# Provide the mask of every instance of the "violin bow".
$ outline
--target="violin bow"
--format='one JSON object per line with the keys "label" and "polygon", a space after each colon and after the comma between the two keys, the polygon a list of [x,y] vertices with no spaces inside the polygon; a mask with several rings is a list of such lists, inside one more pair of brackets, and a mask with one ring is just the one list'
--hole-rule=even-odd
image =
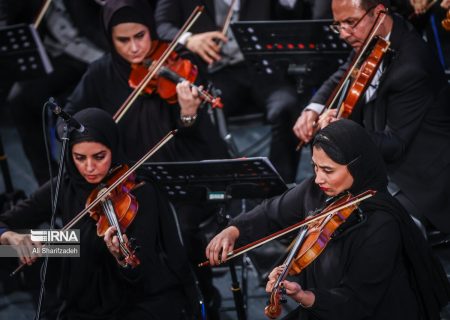
{"label": "violin bow", "polygon": [[230,6],[224,23],[222,28],[221,33],[225,36],[230,25],[233,13],[233,9],[235,5],[236,1],[237,0],[232,0]]}
{"label": "violin bow", "polygon": [[[100,192],[95,200],[94,200],[79,213],[60,230],[64,231],[70,229],[88,213],[95,206],[106,198],[111,192],[113,190],[129,177],[132,174],[147,160],[169,141],[173,138],[177,131],[178,130],[172,130],[165,136],[153,147],[138,161],[123,174],[121,178],[118,179],[107,188],[106,188]],[[9,276],[13,276],[27,264],[23,263],[17,267]]]}
{"label": "violin bow", "polygon": [[152,64],[149,68],[149,72],[147,74],[136,87],[130,95],[120,107],[114,115],[113,119],[118,123],[129,109],[134,102],[153,77],[156,75],[161,67],[169,57],[175,48],[182,34],[188,31],[199,17],[202,12],[203,12],[204,8],[203,6],[197,6],[193,11],[189,17],[185,22],[183,26],[178,32],[175,37],[161,56],[156,63]]}
{"label": "violin bow", "polygon": [[53,0],[46,0],[43,5],[38,14],[33,24],[33,26],[36,30],[37,29],[42,21],[42,20],[50,5],[52,1]]}
{"label": "violin bow", "polygon": [[[232,251],[227,254],[227,260],[232,259],[271,241],[287,234],[303,226],[308,225],[321,219],[328,215],[332,215],[339,211],[348,207],[359,203],[375,195],[376,191],[372,190],[368,190],[347,200],[346,202],[336,207],[333,207],[318,214],[305,219],[293,225],[269,235],[251,243]],[[208,266],[209,262],[208,260],[198,264],[198,267]]]}

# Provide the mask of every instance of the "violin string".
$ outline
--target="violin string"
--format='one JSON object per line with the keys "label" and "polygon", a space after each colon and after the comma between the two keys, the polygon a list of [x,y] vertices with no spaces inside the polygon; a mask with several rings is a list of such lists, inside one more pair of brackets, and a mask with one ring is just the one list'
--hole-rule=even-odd
{"label": "violin string", "polygon": [[116,229],[116,233],[119,240],[119,243],[123,243],[124,241],[121,231],[120,227],[114,207],[113,207],[111,199],[106,199],[102,201],[101,202],[102,206],[106,215],[110,226],[114,226]]}

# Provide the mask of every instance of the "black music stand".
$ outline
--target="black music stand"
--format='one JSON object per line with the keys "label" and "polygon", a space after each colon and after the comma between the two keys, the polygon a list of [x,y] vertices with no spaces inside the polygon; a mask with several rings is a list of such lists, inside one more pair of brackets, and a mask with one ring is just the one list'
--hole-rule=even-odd
{"label": "black music stand", "polygon": [[345,62],[350,51],[351,47],[343,41],[339,39],[339,35],[333,33],[329,27],[333,20],[297,20],[293,21],[243,21],[233,22],[231,26],[234,35],[247,62],[255,68],[257,72],[270,75],[290,75],[295,77],[297,81],[297,89],[300,94],[306,86],[311,87],[318,86],[341,65]]}
{"label": "black music stand", "polygon": [[167,194],[170,200],[176,202],[202,202],[206,201],[221,202],[233,199],[268,198],[279,194],[287,190],[286,185],[274,167],[266,157],[219,160],[210,160],[186,162],[173,162],[145,163],[137,171],[138,175],[159,185]]}
{"label": "black music stand", "polygon": [[[52,72],[53,68],[38,34],[36,30],[32,25],[22,24],[0,27],[0,69],[7,78],[8,85],[4,84],[7,88],[1,88],[2,95],[0,98],[0,104],[3,103],[10,88],[9,84],[19,80],[23,80],[42,76]],[[0,166],[5,184],[6,193],[0,196],[0,202],[16,202],[14,200],[25,196],[23,191],[14,192],[8,165],[1,141],[1,134],[0,136]]]}
{"label": "black music stand", "polygon": [[[176,202],[203,202],[207,201],[219,203],[218,219],[224,228],[228,221],[226,211],[232,199],[267,198],[280,194],[288,189],[285,183],[267,158],[263,157],[222,160],[210,160],[187,162],[145,163],[137,172],[138,177],[155,183],[166,192],[170,200]],[[242,292],[246,292],[246,280],[244,275],[242,282],[245,290],[241,290],[232,259],[229,264],[232,281],[232,291],[237,313],[239,320],[246,320],[246,299]]]}
{"label": "black music stand", "polygon": [[22,24],[0,27],[0,67],[11,79],[18,80],[23,80],[41,76],[51,73],[53,69],[52,65],[44,48],[40,38],[36,30],[32,25]]}

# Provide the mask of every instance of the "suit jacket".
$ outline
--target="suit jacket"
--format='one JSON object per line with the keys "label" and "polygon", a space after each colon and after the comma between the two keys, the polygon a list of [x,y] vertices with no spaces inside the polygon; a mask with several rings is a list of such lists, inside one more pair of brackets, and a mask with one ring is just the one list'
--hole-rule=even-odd
{"label": "suit jacket", "polygon": [[[155,19],[157,26],[158,36],[164,40],[172,41],[178,31],[197,5],[201,5],[205,6],[205,10],[189,31],[195,34],[204,32],[220,30],[221,26],[217,26],[215,19],[215,11],[214,0],[159,0],[155,12]],[[303,11],[303,2],[298,0],[293,10],[288,10],[284,8],[275,0],[241,0],[240,16],[238,20],[245,21],[276,20],[277,19],[300,19]]]}
{"label": "suit jacket", "polygon": [[[425,215],[437,229],[450,233],[450,189],[446,186],[450,179],[450,89],[440,64],[425,42],[420,38],[411,25],[398,16],[394,16],[394,24],[390,37],[392,53],[383,60],[383,72],[376,92],[367,103],[363,97],[352,113],[351,118],[360,123],[368,130],[383,156],[388,169],[390,179],[416,206],[421,214]],[[323,84],[311,101],[324,104],[347,67],[343,66]]]}

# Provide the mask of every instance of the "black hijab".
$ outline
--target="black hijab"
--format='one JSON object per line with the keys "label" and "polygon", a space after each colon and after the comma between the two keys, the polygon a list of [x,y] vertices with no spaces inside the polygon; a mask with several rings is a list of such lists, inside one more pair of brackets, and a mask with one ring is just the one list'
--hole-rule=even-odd
{"label": "black hijab", "polygon": [[153,16],[153,11],[147,0],[108,0],[103,7],[103,26],[109,40],[111,41],[112,32],[111,34],[112,27],[120,23],[133,22],[142,24],[148,27],[149,29],[152,40],[158,39],[156,32],[156,28]]}
{"label": "black hijab", "polygon": [[151,40],[157,40],[156,28],[155,24],[153,11],[147,0],[109,0],[104,4],[102,15],[103,26],[108,42],[110,43],[113,60],[127,79],[131,69],[130,64],[117,53],[112,42],[112,27],[121,23],[139,23],[148,27],[149,29]]}
{"label": "black hijab", "polygon": [[313,146],[321,148],[332,160],[342,165],[346,165],[354,180],[354,183],[349,191],[353,194],[357,194],[367,190],[371,189],[383,192],[387,190],[387,172],[383,160],[371,138],[361,126],[352,120],[342,119],[332,123],[320,131],[315,137],[313,142]]}
{"label": "black hijab", "polygon": [[416,294],[424,319],[439,319],[439,312],[450,300],[450,285],[441,264],[433,254],[427,242],[411,218],[397,200],[390,195],[387,190],[387,172],[383,161],[375,145],[368,134],[359,124],[346,119],[342,119],[332,123],[317,133],[312,145],[321,148],[332,160],[340,164],[346,164],[354,180],[353,184],[349,191],[353,194],[357,194],[369,189],[378,191],[375,196],[364,201],[360,206],[363,211],[368,212],[384,211],[391,214],[396,220],[400,229],[405,260],[410,271],[410,280]]}
{"label": "black hijab", "polygon": [[71,131],[69,135],[70,147],[70,152],[66,158],[66,168],[72,182],[78,185],[78,186],[89,185],[78,171],[73,161],[71,153],[72,147],[79,142],[97,142],[103,144],[111,150],[112,158],[111,168],[123,163],[124,163],[124,157],[120,145],[120,140],[118,128],[111,116],[104,110],[96,108],[87,108],[75,114],[74,117],[80,123],[84,126],[84,130],[80,132],[76,130]]}
{"label": "black hijab", "polygon": [[[102,319],[117,312],[121,306],[123,285],[113,258],[105,247],[103,239],[97,235],[96,222],[86,214],[73,227],[80,230],[80,258],[74,259],[64,259],[62,267],[60,292],[65,303],[62,308],[62,314],[76,314],[81,318]],[[89,184],[77,170],[71,155],[72,147],[76,144],[82,142],[97,142],[103,144],[111,150],[112,159],[111,167],[122,164],[124,158],[121,151],[118,128],[110,114],[100,108],[87,108],[75,114],[74,118],[84,126],[84,132],[71,131],[69,135],[70,141],[70,147],[66,159],[66,171],[63,190],[59,207],[64,226],[85,208],[87,198],[98,184]],[[108,290],[105,290],[105,283],[109,284]]]}

